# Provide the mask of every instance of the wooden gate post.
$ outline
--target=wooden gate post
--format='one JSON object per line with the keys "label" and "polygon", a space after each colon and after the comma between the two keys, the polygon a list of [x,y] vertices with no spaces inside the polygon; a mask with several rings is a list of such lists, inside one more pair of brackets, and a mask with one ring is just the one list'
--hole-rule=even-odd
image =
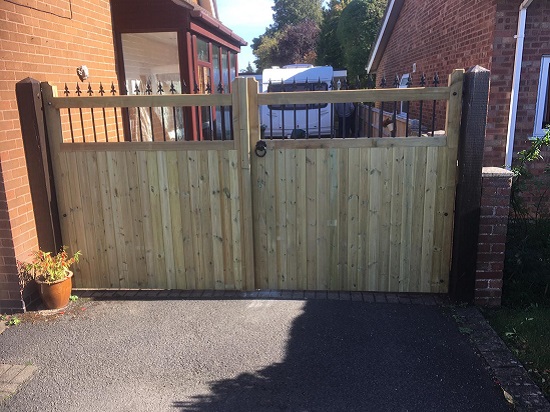
{"label": "wooden gate post", "polygon": [[255,290],[255,271],[254,252],[252,198],[251,154],[253,150],[252,145],[253,126],[258,124],[258,113],[254,114],[254,110],[258,112],[257,104],[250,103],[258,100],[252,96],[251,80],[255,79],[237,78],[233,81],[232,92],[233,121],[236,144],[239,162],[239,180],[241,215],[241,235],[242,265],[245,290]]}
{"label": "wooden gate post", "polygon": [[29,77],[16,84],[16,95],[28,175],[39,248],[45,251],[55,252],[61,248],[62,244],[61,233],[49,146],[47,141],[44,120],[40,82]]}
{"label": "wooden gate post", "polygon": [[465,74],[461,125],[458,152],[458,160],[459,170],[456,194],[452,261],[449,284],[449,296],[456,301],[472,302],[474,297],[481,198],[482,168],[487,112],[490,71],[476,65]]}

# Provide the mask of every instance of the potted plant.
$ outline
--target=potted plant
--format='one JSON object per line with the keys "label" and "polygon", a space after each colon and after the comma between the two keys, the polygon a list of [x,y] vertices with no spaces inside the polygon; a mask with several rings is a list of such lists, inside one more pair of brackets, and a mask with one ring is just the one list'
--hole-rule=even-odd
{"label": "potted plant", "polygon": [[71,280],[73,273],[70,269],[71,264],[78,263],[81,253],[78,251],[70,257],[64,245],[57,254],[40,250],[33,252],[33,259],[28,263],[20,263],[20,272],[26,277],[34,280],[38,285],[41,298],[45,306],[49,309],[57,309],[65,307],[68,304],[72,288],[72,284]]}

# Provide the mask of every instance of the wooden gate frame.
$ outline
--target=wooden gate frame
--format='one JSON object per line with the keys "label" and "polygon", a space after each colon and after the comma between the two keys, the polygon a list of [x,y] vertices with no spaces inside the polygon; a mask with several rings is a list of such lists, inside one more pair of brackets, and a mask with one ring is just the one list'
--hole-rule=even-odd
{"label": "wooden gate frame", "polygon": [[[241,221],[242,228],[243,246],[244,253],[243,260],[247,289],[251,289],[250,285],[254,285],[254,266],[253,235],[250,225],[246,225],[244,221],[250,221],[252,215],[251,200],[250,169],[250,155],[253,148],[260,135],[259,120],[257,109],[263,97],[258,95],[255,83],[252,79],[236,79],[233,94],[230,99],[234,107],[233,118],[235,129],[235,140],[238,146],[240,162],[240,184],[242,192],[241,203],[243,215],[247,217]],[[63,106],[51,104],[56,99],[64,99],[57,97],[56,91],[47,84],[42,84],[43,93],[44,111],[48,126],[50,136],[60,133],[61,127],[58,108]],[[455,72],[451,77],[450,84],[453,89],[449,98],[450,103],[456,100],[456,104],[448,104],[447,116],[452,115],[450,119],[450,135],[454,136],[452,140],[455,150],[458,146],[458,139],[460,122],[461,96],[461,90],[453,79],[460,75]],[[399,90],[375,90],[370,92],[370,97],[374,97],[380,100],[387,97],[386,101],[400,100],[398,96]],[[70,98],[75,105],[70,107],[98,107],[85,102],[88,98]],[[193,104],[197,103],[197,98],[206,98],[205,102],[211,103],[222,96],[192,96]],[[349,96],[335,96],[330,102],[342,102],[351,100]],[[391,144],[364,139],[368,146]],[[420,91],[417,96],[425,98],[433,98],[433,94],[423,95]],[[301,97],[301,100],[314,103],[319,100]],[[297,147],[309,144],[306,142],[296,142]],[[469,282],[460,289],[469,288],[473,290],[473,283],[470,288]],[[278,142],[268,142],[271,148],[276,146]],[[152,102],[158,96],[147,96]],[[53,144],[52,154],[55,158],[55,145]],[[280,102],[290,104],[284,97]],[[353,91],[359,95],[362,91]],[[345,145],[343,141],[336,144]],[[439,88],[441,92],[445,88]],[[121,96],[114,99],[124,98]],[[220,104],[218,99],[216,104]]]}

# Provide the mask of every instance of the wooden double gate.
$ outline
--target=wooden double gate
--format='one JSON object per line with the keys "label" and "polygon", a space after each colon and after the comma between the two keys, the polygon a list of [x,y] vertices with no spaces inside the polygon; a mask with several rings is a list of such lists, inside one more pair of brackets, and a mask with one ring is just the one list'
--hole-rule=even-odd
{"label": "wooden double gate", "polygon": [[[55,87],[42,84],[45,114],[54,174],[63,241],[73,251],[82,250],[82,258],[75,270],[75,283],[77,287],[102,288],[357,290],[447,293],[449,282],[463,71],[455,71],[449,78],[449,87],[429,88],[259,94],[253,79],[236,79],[231,95],[202,95],[82,97],[58,97]],[[259,106],[273,104],[412,101],[419,100],[447,100],[446,133],[423,137],[335,139],[266,140],[265,157],[254,155],[256,143],[260,140]],[[174,142],[76,142],[67,137],[67,115],[88,109],[104,112],[108,108],[157,107],[182,107],[187,106],[231,106],[235,139],[228,141]]]}

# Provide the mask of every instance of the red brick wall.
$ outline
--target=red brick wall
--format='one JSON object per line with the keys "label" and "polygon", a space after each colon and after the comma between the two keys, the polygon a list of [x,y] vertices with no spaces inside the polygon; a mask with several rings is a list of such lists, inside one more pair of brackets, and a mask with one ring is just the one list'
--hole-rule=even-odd
{"label": "red brick wall", "polygon": [[2,267],[0,273],[0,312],[14,309],[12,293],[17,284],[14,259],[26,259],[30,251],[37,248],[36,234],[15,94],[15,83],[28,77],[51,82],[62,88],[65,82],[74,84],[77,80],[76,67],[86,64],[90,71],[90,81],[97,83],[101,81],[108,84],[116,79],[109,0],[73,0],[69,9],[67,0],[53,0],[45,1],[35,0],[22,2],[30,7],[4,1],[0,3],[0,162],[4,189],[0,194],[0,234]]}
{"label": "red brick wall", "polygon": [[500,306],[502,293],[504,258],[509,210],[509,203],[512,173],[506,170],[497,168],[483,168],[482,191],[476,274],[475,293],[475,303],[484,306]]}
{"label": "red brick wall", "polygon": [[[396,74],[412,73],[412,66],[416,62],[416,73],[412,74],[414,86],[418,86],[420,77],[425,72],[429,87],[435,73],[439,73],[442,87],[447,84],[449,74],[455,69],[467,68],[477,64],[491,70],[492,35],[494,28],[494,17],[496,9],[496,0],[473,1],[469,0],[447,0],[443,2],[437,2],[422,0],[406,0],[400,14],[377,71],[378,81],[385,75],[390,86]],[[444,128],[445,110],[442,104],[437,111],[438,128]],[[428,110],[425,104],[424,111]]]}

